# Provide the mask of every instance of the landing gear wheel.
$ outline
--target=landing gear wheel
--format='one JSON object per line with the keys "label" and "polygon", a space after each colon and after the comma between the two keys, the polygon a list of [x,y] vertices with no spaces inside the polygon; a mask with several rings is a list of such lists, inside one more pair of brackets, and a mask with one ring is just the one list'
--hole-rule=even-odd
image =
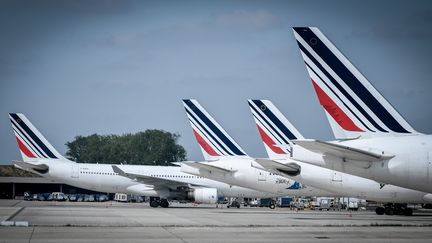
{"label": "landing gear wheel", "polygon": [[169,206],[169,204],[167,200],[161,200],[160,205],[162,208],[168,208]]}
{"label": "landing gear wheel", "polygon": [[234,207],[240,208],[240,203],[236,201],[235,201],[231,202],[231,203],[227,205],[227,208]]}
{"label": "landing gear wheel", "polygon": [[385,208],[383,207],[377,207],[375,211],[377,215],[383,215],[385,212]]}
{"label": "landing gear wheel", "polygon": [[271,209],[275,209],[275,204],[270,204],[269,207]]}
{"label": "landing gear wheel", "polygon": [[385,210],[385,214],[388,215],[394,215],[394,211],[393,208],[389,207],[386,207]]}
{"label": "landing gear wheel", "polygon": [[154,200],[150,202],[150,206],[154,208],[157,208],[159,206],[159,202],[156,200]]}
{"label": "landing gear wheel", "polygon": [[413,212],[414,211],[410,208],[405,208],[404,213],[405,216],[412,216]]}

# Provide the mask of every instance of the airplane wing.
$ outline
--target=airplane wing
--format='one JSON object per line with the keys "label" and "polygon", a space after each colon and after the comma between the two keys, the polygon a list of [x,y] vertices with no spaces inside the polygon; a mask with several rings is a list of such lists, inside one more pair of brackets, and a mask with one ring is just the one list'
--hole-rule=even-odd
{"label": "airplane wing", "polygon": [[371,162],[375,162],[385,160],[394,157],[394,155],[385,154],[381,154],[369,151],[338,144],[331,143],[317,140],[309,139],[302,140],[294,140],[293,142],[298,145],[308,150],[321,154],[327,154],[342,158],[348,160],[362,161]]}
{"label": "airplane wing", "polygon": [[212,165],[208,163],[204,162],[183,162],[183,164],[187,165],[194,168],[206,170],[218,172],[223,173],[233,173],[237,171],[235,170],[231,170],[224,168]]}
{"label": "airplane wing", "polygon": [[301,173],[301,168],[298,164],[294,163],[281,163],[277,161],[269,159],[255,159],[256,162],[262,166],[267,170],[273,173],[278,174],[284,176],[295,176]]}
{"label": "airplane wing", "polygon": [[[171,188],[176,189],[179,187],[189,187],[192,185],[188,183],[184,183],[174,180],[149,176],[131,173],[128,173],[124,171],[117,166],[113,165],[112,168],[114,172],[120,174],[118,175],[123,176],[142,183],[148,185],[152,186],[155,188]],[[199,185],[194,185],[197,186]]]}

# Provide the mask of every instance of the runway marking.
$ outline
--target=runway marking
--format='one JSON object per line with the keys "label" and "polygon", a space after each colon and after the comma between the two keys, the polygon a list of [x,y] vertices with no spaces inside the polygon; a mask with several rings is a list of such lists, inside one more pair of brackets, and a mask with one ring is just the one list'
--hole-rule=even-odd
{"label": "runway marking", "polygon": [[[180,239],[182,242],[187,243],[189,243],[181,237],[176,234],[175,233],[170,231],[167,227],[162,227],[162,229],[163,229],[173,236],[177,239]],[[176,227],[172,227],[170,228],[174,228]]]}
{"label": "runway marking", "polygon": [[23,201],[19,201],[14,204],[10,206],[13,207],[14,207],[22,202]]}
{"label": "runway marking", "polygon": [[30,243],[32,239],[35,229],[35,227],[33,227],[32,231],[29,238],[28,243]]}
{"label": "runway marking", "polygon": [[22,211],[27,207],[22,207],[6,219],[6,221],[10,221]]}

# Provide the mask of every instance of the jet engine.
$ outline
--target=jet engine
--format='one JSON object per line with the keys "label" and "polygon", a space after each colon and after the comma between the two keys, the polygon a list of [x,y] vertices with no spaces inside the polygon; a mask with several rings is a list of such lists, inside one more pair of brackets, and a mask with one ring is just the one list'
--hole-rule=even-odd
{"label": "jet engine", "polygon": [[217,189],[215,188],[197,188],[188,193],[188,197],[192,199],[194,201],[198,203],[206,203],[211,204],[216,203],[218,198],[217,193]]}
{"label": "jet engine", "polygon": [[156,192],[153,188],[143,184],[136,184],[138,185],[133,185],[126,188],[127,191],[133,194],[144,196],[155,197],[159,196],[159,195],[161,192],[160,191]]}

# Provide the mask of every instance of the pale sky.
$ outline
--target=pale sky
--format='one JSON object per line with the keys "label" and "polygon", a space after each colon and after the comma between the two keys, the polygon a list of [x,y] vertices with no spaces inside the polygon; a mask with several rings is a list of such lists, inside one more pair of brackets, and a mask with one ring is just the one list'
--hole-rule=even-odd
{"label": "pale sky", "polygon": [[429,106],[432,102],[430,72],[432,68],[432,2],[428,1],[90,1],[86,0],[64,1],[1,1],[0,6],[0,164],[6,164],[21,158],[8,118],[8,112],[23,112],[45,136],[63,155],[66,151],[65,143],[78,135],[132,133],[149,129],[160,129],[179,133],[182,137],[179,142],[187,151],[189,160],[203,160],[201,152],[194,138],[181,102],[184,97],[197,99],[252,157],[265,157],[265,152],[247,105],[247,98],[264,98],[272,100],[305,137],[329,140],[333,138],[326,117],[318,102],[292,32],[292,26],[317,26],[333,42],[419,132],[432,133],[432,111]]}

